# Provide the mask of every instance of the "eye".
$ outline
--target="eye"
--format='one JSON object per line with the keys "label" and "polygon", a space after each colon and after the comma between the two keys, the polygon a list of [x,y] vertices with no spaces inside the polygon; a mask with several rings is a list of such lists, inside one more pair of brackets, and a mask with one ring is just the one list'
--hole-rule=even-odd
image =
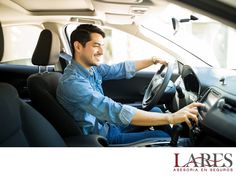
{"label": "eye", "polygon": [[100,47],[100,44],[94,44],[94,47]]}

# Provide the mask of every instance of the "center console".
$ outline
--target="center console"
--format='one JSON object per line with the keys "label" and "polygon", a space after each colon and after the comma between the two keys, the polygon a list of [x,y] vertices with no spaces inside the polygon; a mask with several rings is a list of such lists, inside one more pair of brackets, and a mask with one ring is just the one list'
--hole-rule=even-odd
{"label": "center console", "polygon": [[236,136],[235,132],[236,128],[236,123],[235,119],[236,115],[235,102],[231,95],[229,95],[221,90],[214,88],[210,88],[201,98],[199,101],[205,105],[205,107],[198,107],[199,117],[199,122],[198,126],[194,125],[190,132],[190,136],[192,141],[195,146],[231,146],[236,144]]}
{"label": "center console", "polygon": [[213,89],[209,89],[201,98],[199,101],[205,105],[205,107],[198,107],[198,113],[199,111],[198,120],[198,127],[193,121],[192,123],[192,127],[190,130],[190,139],[194,146],[201,144],[202,139],[205,138],[205,131],[207,126],[206,122],[208,115],[212,110],[213,108],[217,103],[217,102],[220,98],[220,94],[216,91]]}

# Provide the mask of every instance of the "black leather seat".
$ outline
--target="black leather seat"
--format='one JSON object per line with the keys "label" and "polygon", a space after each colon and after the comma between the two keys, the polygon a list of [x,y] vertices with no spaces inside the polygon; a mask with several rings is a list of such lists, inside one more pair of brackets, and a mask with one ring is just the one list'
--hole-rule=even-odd
{"label": "black leather seat", "polygon": [[49,65],[56,65],[59,59],[60,49],[60,43],[59,38],[56,33],[49,30],[43,30],[40,35],[39,39],[32,57],[32,64],[39,66],[39,73],[33,74],[28,78],[27,83],[33,107],[37,109],[55,128],[59,133],[62,137],[68,146],[81,146],[89,147],[108,146],[105,138],[101,136],[97,135],[89,135],[87,136],[83,135],[80,129],[73,118],[59,103],[56,98],[56,89],[58,84],[59,78],[63,75],[59,72],[48,72],[46,68],[46,72],[41,72],[40,66],[46,67]]}
{"label": "black leather seat", "polygon": [[81,130],[77,126],[74,120],[70,115],[58,102],[56,98],[56,90],[58,83],[58,81],[62,74],[58,72],[49,72],[47,71],[42,73],[40,67],[44,66],[45,68],[49,65],[55,65],[59,61],[60,47],[60,43],[59,38],[56,33],[49,30],[43,30],[40,35],[38,42],[32,57],[32,64],[39,66],[39,73],[34,74],[29,77],[27,81],[30,95],[32,101],[32,105],[43,115],[47,118],[50,123],[54,126],[61,136],[66,137],[81,135]]}
{"label": "black leather seat", "polygon": [[[16,89],[12,86],[6,83],[0,83],[0,147],[23,147],[27,146],[42,147],[42,146],[47,147],[55,147],[59,146],[61,147],[66,146],[64,141],[55,129],[45,118],[29,105],[22,101],[18,96]],[[4,38],[2,28],[0,22],[0,62],[3,56],[4,48]]]}
{"label": "black leather seat", "polygon": [[22,147],[26,146],[41,147],[57,147],[57,146],[61,147],[66,146],[63,139],[61,137],[51,124],[40,114],[29,105],[22,101],[18,96],[16,89],[12,86],[8,84],[4,83],[0,83],[0,108],[1,106],[0,113],[0,146],[9,147]]}
{"label": "black leather seat", "polygon": [[0,83],[0,143],[0,147],[65,147],[69,146],[82,147],[99,147],[107,146],[107,142],[103,137],[95,135],[83,136],[74,136],[63,139],[52,125],[39,113],[33,108],[19,98],[17,92],[15,88],[9,84],[5,83]]}

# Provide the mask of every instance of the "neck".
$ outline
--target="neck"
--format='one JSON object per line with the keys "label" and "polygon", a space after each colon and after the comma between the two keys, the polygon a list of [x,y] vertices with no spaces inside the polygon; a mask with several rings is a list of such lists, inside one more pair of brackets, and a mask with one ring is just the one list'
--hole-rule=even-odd
{"label": "neck", "polygon": [[83,67],[88,70],[92,67],[87,65],[78,58],[73,59],[75,60],[75,62],[79,64]]}

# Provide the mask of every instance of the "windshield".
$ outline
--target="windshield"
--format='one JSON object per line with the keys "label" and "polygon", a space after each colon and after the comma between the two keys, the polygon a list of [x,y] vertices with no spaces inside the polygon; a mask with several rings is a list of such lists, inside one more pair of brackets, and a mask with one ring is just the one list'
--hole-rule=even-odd
{"label": "windshield", "polygon": [[233,29],[219,22],[207,17],[188,10],[175,5],[169,4],[165,9],[158,13],[154,14],[143,23],[144,27],[161,35],[182,47],[202,60],[210,65],[210,66],[223,68],[236,69],[236,53],[234,50],[236,42],[236,33],[235,29]]}

